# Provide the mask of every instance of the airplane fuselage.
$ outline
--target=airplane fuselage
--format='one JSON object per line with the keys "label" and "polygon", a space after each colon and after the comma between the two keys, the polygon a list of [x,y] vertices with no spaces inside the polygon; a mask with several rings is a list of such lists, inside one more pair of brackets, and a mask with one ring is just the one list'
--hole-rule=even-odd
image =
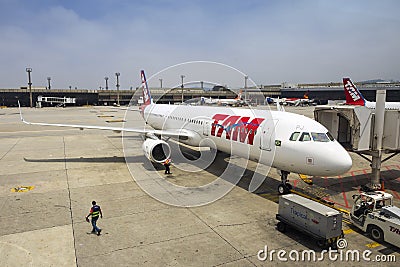
{"label": "airplane fuselage", "polygon": [[173,130],[190,132],[190,138],[178,141],[189,145],[214,147],[221,151],[265,164],[284,171],[320,176],[340,175],[351,168],[352,161],[349,155],[339,143],[326,135],[328,131],[325,127],[313,120],[302,115],[286,112],[264,110],[214,107],[154,104],[144,107],[144,118],[147,124],[158,130]]}

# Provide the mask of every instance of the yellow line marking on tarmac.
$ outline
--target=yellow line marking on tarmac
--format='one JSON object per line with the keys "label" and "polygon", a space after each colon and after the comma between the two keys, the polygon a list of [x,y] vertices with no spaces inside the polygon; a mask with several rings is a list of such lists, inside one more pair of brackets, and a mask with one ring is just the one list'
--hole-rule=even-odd
{"label": "yellow line marking on tarmac", "polygon": [[309,176],[303,174],[299,174],[299,176],[303,181],[304,182],[309,185],[312,185],[313,183],[312,179],[308,177]]}
{"label": "yellow line marking on tarmac", "polygon": [[343,233],[346,235],[352,233],[354,233],[354,230],[350,229],[345,229],[347,230],[343,230]]}
{"label": "yellow line marking on tarmac", "polygon": [[373,248],[381,246],[382,245],[376,242],[373,242],[365,245],[369,248]]}
{"label": "yellow line marking on tarmac", "polygon": [[343,218],[342,217],[342,222],[347,224],[348,225],[352,225],[352,223],[349,219]]}
{"label": "yellow line marking on tarmac", "polygon": [[115,116],[111,115],[97,115],[97,117],[102,118],[111,118]]}
{"label": "yellow line marking on tarmac", "polygon": [[12,187],[11,192],[26,192],[34,189],[36,187],[34,186],[18,186],[13,188]]}

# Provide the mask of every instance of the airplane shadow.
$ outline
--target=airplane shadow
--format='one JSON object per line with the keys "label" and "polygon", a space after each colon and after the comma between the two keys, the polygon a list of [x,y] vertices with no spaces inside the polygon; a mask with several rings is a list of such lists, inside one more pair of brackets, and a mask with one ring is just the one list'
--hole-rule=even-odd
{"label": "airplane shadow", "polygon": [[[265,176],[265,178],[259,187],[253,193],[257,194],[268,195],[267,198],[272,201],[277,202],[278,198],[277,188],[280,183],[279,179],[269,177],[267,173],[263,174],[257,173],[246,166],[246,168],[240,167],[229,161],[230,155],[226,153],[218,151],[214,160],[211,164],[203,170],[215,176],[224,179],[229,182],[232,182],[230,178],[223,175],[229,164],[233,164],[242,175],[241,179],[235,184],[248,192],[252,179],[256,174]],[[31,159],[23,158],[27,162],[42,162],[51,163],[68,162],[72,163],[76,162],[87,163],[118,163],[123,162],[128,163],[139,163],[142,167],[148,171],[163,171],[165,167],[161,164],[153,163],[148,160],[142,155],[123,157],[119,156],[101,157],[84,157],[66,158],[44,159]],[[367,184],[370,180],[370,174],[364,174],[345,176],[341,178],[335,177],[331,178],[317,177],[313,177],[313,187],[321,188],[335,194],[354,191],[362,185]],[[284,234],[308,248],[317,251],[323,250],[317,246],[315,242],[310,242],[310,237],[291,228]],[[387,186],[394,190],[400,190],[399,182],[395,180],[400,176],[400,170],[386,170],[381,172]],[[187,161],[195,161],[201,157],[201,152],[186,146],[178,145],[181,152],[185,157]],[[386,245],[383,249],[390,254],[398,249],[393,249],[391,245]],[[177,160],[173,163],[182,163]],[[171,145],[173,150],[175,145]]]}
{"label": "airplane shadow", "polygon": [[[205,168],[203,170],[217,177],[219,177],[229,182],[233,183],[249,192],[249,190],[253,177],[258,176],[258,177],[262,176],[264,180],[261,184],[253,193],[259,194],[264,193],[272,193],[278,195],[277,190],[280,181],[267,176],[269,175],[264,173],[263,174],[257,173],[251,169],[248,168],[248,164],[246,164],[245,168],[236,164],[229,160],[232,155],[217,150],[217,153],[212,163]],[[195,161],[201,156],[201,152],[186,146],[179,145],[179,149],[188,161]],[[237,180],[237,177],[230,177],[224,174],[228,167],[235,168],[235,173],[241,174],[241,178]]]}
{"label": "airplane shadow", "polygon": [[[226,181],[234,183],[238,186],[248,191],[251,180],[255,174],[253,170],[246,168],[240,167],[229,161],[230,155],[226,153],[218,151],[213,162],[205,168],[203,170],[215,176],[226,180]],[[140,163],[145,170],[150,171],[157,171],[164,170],[164,166],[162,164],[150,162],[144,155],[138,155],[134,156],[129,156],[125,157],[121,156],[99,157],[77,157],[69,158],[71,157],[63,158],[24,158],[24,162],[39,163],[123,163]],[[277,188],[280,182],[277,180],[267,176],[261,185],[254,193],[258,194],[261,193],[277,193]],[[179,145],[179,149],[186,159],[185,163],[195,162],[201,155],[201,152],[186,146]],[[229,164],[236,169],[238,173],[242,173],[240,180],[236,183],[237,178],[235,177],[227,177],[224,173]],[[173,161],[176,164],[182,163],[177,159]],[[264,176],[267,174],[259,174]]]}
{"label": "airplane shadow", "polygon": [[[120,162],[133,163],[142,163],[142,166],[148,171],[158,171],[165,168],[162,164],[148,162],[144,155],[122,157],[120,156],[102,157],[86,157],[64,158],[40,159],[24,158],[25,162],[61,163],[59,162],[76,163],[116,163]],[[345,176],[340,178],[336,177],[313,177],[313,183],[312,187],[322,188],[332,193],[339,193],[355,191],[359,189],[361,185],[365,185],[371,180],[371,173],[361,173],[363,174]],[[236,165],[229,161],[230,155],[226,153],[218,151],[214,161],[203,170],[217,177],[224,177],[223,174],[230,163],[243,174],[237,185],[245,190],[249,190],[249,186],[256,172],[246,167],[245,169]],[[385,183],[385,187],[395,191],[400,192],[400,182],[396,180],[400,177],[400,170],[392,169],[394,170],[385,170],[381,171],[382,178]],[[261,184],[253,193],[259,194],[272,193],[276,193],[280,180],[269,177],[268,173],[258,174],[266,178]],[[201,157],[201,152],[184,145],[171,145],[172,149],[179,149],[187,161],[195,161]],[[128,137],[136,139],[141,137],[135,136]],[[113,138],[119,138],[121,137],[110,136]],[[229,177],[224,180],[230,181]],[[174,161],[176,164],[181,162]]]}

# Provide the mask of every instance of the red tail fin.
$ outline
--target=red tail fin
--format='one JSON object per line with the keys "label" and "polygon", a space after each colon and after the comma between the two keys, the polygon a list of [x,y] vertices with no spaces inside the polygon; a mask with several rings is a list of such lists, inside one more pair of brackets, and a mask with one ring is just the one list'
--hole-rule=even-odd
{"label": "red tail fin", "polygon": [[152,99],[151,96],[147,83],[144,70],[141,70],[141,78],[142,82],[141,86],[143,95],[143,99],[144,103],[143,104],[144,106],[148,105],[152,103]]}
{"label": "red tail fin", "polygon": [[366,101],[362,95],[349,78],[343,78],[344,89],[346,98],[346,104],[351,105],[357,105],[364,106]]}

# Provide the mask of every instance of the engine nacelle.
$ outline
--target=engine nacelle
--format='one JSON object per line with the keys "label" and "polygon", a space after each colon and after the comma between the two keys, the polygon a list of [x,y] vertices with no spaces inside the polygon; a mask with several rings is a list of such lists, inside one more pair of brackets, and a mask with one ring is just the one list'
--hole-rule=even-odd
{"label": "engine nacelle", "polygon": [[159,163],[163,163],[166,159],[170,158],[171,152],[171,150],[169,144],[162,140],[156,139],[146,139],[143,144],[142,147],[144,153],[147,158],[151,161]]}

